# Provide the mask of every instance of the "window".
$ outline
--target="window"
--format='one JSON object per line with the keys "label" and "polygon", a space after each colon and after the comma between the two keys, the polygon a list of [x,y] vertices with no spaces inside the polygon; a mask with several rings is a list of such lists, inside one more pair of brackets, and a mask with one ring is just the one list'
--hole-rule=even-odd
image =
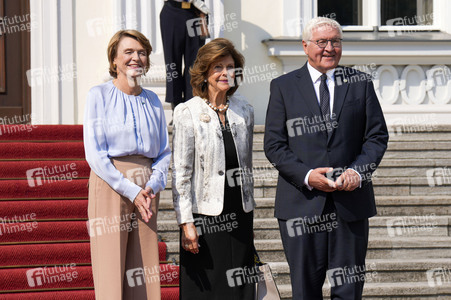
{"label": "window", "polygon": [[346,1],[328,0],[318,0],[318,16],[323,16],[333,18],[337,20],[341,25],[362,25],[362,0],[350,0]]}
{"label": "window", "polygon": [[344,30],[373,30],[374,25],[383,30],[390,30],[390,26],[416,26],[417,29],[424,30],[428,30],[433,29],[433,12],[434,0],[317,0],[317,15],[334,18],[342,25]]}
{"label": "window", "polygon": [[381,25],[403,26],[424,25],[432,25],[432,0],[381,0]]}

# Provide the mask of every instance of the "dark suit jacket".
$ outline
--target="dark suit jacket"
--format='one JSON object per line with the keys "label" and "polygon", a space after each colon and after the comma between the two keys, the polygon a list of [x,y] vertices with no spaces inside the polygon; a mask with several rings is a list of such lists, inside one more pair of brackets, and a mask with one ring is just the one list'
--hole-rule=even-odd
{"label": "dark suit jacket", "polygon": [[309,170],[319,167],[346,168],[354,168],[362,177],[362,187],[351,192],[337,191],[331,193],[338,215],[347,221],[354,221],[368,218],[377,214],[371,176],[383,157],[387,146],[388,134],[383,114],[372,83],[365,73],[361,73],[349,68],[337,67],[335,74],[335,87],[333,113],[334,118],[333,128],[328,137],[327,130],[318,130],[323,118],[318,122],[321,112],[308,69],[306,64],[301,68],[272,80],[270,88],[270,98],[267,111],[264,144],[265,153],[270,162],[274,164],[279,172],[275,208],[275,217],[286,220],[293,218],[321,215],[326,199],[326,193],[315,189],[310,191],[304,184],[305,177]]}

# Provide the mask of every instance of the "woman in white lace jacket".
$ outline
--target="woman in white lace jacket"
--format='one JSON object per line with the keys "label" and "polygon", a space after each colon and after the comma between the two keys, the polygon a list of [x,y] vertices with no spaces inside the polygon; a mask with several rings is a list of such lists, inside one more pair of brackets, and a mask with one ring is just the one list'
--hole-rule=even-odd
{"label": "woman in white lace jacket", "polygon": [[254,123],[253,108],[243,98],[233,95],[242,79],[244,59],[230,41],[221,38],[212,41],[201,48],[191,71],[194,98],[177,106],[174,112],[173,143],[173,177],[172,184],[174,207],[181,230],[180,246],[181,274],[181,294],[184,299],[198,299],[202,297],[211,297],[217,299],[253,299],[253,285],[244,283],[236,284],[232,282],[237,279],[225,275],[228,270],[239,268],[253,268],[253,211],[255,204],[253,193],[252,158],[253,127]]}

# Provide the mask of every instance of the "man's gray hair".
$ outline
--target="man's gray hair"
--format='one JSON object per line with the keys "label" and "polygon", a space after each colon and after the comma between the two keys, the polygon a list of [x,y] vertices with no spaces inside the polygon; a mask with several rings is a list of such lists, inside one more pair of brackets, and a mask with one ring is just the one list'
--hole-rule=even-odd
{"label": "man's gray hair", "polygon": [[308,43],[311,38],[313,30],[323,26],[328,26],[332,29],[336,29],[339,31],[340,37],[341,39],[343,34],[341,26],[336,20],[324,17],[315,17],[308,22],[304,28],[302,34],[302,40]]}

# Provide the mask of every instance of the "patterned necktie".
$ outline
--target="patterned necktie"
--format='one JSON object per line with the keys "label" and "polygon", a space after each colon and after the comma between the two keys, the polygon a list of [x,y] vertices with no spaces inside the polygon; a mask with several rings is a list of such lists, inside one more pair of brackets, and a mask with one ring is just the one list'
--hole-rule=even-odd
{"label": "patterned necktie", "polygon": [[[322,74],[321,76],[320,91],[320,104],[322,116],[326,126],[329,122],[330,124],[330,96],[328,87],[326,82],[327,78],[327,74]],[[326,133],[329,135],[329,131],[327,129]]]}

